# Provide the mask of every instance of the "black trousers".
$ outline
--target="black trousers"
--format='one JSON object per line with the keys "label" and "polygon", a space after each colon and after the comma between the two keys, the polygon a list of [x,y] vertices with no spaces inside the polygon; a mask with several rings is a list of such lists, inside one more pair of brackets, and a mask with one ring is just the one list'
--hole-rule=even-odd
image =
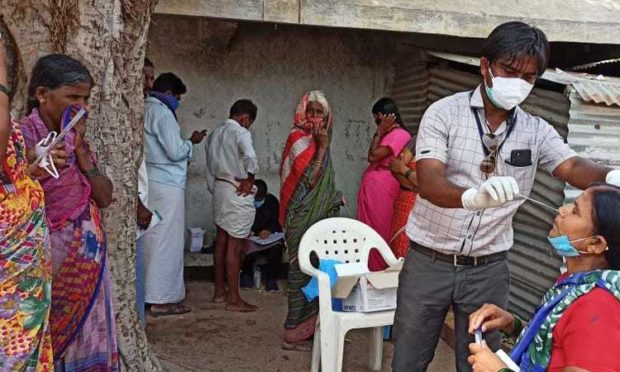
{"label": "black trousers", "polygon": [[242,272],[247,275],[247,273],[252,273],[253,267],[256,261],[261,257],[265,257],[267,264],[264,265],[263,273],[265,280],[274,280],[278,278],[280,266],[282,258],[282,253],[283,245],[279,244],[275,246],[262,251],[255,252],[248,255],[244,258],[242,269]]}

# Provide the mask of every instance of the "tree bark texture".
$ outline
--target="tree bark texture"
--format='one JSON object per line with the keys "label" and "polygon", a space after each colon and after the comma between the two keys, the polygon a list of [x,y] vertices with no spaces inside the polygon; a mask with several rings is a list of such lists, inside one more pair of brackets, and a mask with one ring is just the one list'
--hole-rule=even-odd
{"label": "tree bark texture", "polygon": [[104,221],[108,239],[108,263],[111,273],[114,295],[117,326],[123,370],[148,372],[162,370],[158,360],[149,350],[145,334],[139,323],[135,305],[135,249],[136,227],[137,170],[141,157],[143,125],[142,69],[149,24],[157,0],[0,0],[0,31],[8,40],[11,74],[15,95],[12,104],[13,114],[24,115],[28,75],[39,57],[52,53],[65,53],[83,62],[89,69],[96,83],[91,94],[91,111],[89,116],[87,137],[96,150],[100,168],[114,183],[114,202],[104,213]]}

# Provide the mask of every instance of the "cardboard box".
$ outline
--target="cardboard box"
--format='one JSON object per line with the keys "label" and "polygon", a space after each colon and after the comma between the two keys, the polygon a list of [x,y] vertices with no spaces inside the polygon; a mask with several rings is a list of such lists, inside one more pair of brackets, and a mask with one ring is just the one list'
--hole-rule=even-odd
{"label": "cardboard box", "polygon": [[388,310],[396,308],[396,302],[398,282],[398,277],[403,264],[385,269],[387,270],[376,272],[370,272],[366,264],[356,263],[344,264],[336,265],[335,269],[338,275],[338,280],[332,290],[332,297],[342,299],[342,307],[343,311],[356,312],[368,312]]}
{"label": "cardboard box", "polygon": [[199,227],[193,227],[188,229],[188,231],[190,234],[190,252],[200,252],[203,246],[203,243],[205,230]]}

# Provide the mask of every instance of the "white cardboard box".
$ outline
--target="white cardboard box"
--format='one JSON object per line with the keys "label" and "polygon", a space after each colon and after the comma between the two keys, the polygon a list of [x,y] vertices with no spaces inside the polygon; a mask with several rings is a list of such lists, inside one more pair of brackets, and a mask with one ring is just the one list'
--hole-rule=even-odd
{"label": "white cardboard box", "polygon": [[190,234],[190,252],[200,252],[203,246],[203,243],[205,230],[199,227],[193,227],[188,229],[188,230]]}
{"label": "white cardboard box", "polygon": [[332,290],[332,294],[334,298],[342,299],[342,303],[343,311],[354,312],[369,312],[395,309],[398,283],[398,277],[403,264],[396,266],[387,268],[386,270],[378,272],[370,272],[366,264],[356,263],[349,264],[341,264],[334,266],[338,276],[338,280]]}

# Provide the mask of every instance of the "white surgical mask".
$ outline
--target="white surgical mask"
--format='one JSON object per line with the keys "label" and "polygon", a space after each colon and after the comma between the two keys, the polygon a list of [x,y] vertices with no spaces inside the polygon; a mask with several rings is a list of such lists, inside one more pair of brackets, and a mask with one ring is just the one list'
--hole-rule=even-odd
{"label": "white surgical mask", "polygon": [[492,79],[493,87],[488,87],[485,81],[485,87],[487,95],[493,104],[497,107],[506,110],[511,110],[525,100],[533,88],[534,85],[520,78],[516,78],[494,77],[489,67],[489,72]]}

